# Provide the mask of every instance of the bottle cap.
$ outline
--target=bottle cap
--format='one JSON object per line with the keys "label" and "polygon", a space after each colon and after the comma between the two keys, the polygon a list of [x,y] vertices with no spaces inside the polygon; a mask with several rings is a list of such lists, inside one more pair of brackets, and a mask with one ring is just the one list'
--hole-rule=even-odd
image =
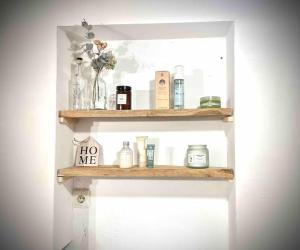
{"label": "bottle cap", "polygon": [[175,70],[174,79],[184,79],[184,67],[181,65],[177,65],[176,67],[175,65]]}
{"label": "bottle cap", "polygon": [[116,87],[117,91],[131,91],[131,87],[130,86],[120,85]]}
{"label": "bottle cap", "polygon": [[81,57],[77,57],[76,59],[76,63],[79,64],[81,64],[83,60]]}
{"label": "bottle cap", "polygon": [[123,146],[129,146],[129,141],[123,141]]}
{"label": "bottle cap", "polygon": [[154,150],[155,146],[155,144],[147,144],[147,149]]}

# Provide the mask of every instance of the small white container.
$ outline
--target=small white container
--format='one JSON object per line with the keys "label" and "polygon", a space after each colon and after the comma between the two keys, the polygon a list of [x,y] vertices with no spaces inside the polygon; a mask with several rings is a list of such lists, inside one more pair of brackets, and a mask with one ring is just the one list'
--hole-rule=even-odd
{"label": "small white container", "polygon": [[146,136],[140,136],[136,137],[137,142],[138,160],[138,166],[141,167],[146,167],[147,163],[147,159],[146,148],[148,137]]}
{"label": "small white container", "polygon": [[123,147],[120,152],[119,157],[119,167],[122,168],[129,168],[133,167],[133,152],[129,147],[129,143],[128,141],[124,141],[123,143]]}
{"label": "small white container", "polygon": [[188,146],[187,155],[187,166],[193,168],[205,168],[209,167],[209,153],[206,145],[190,145]]}

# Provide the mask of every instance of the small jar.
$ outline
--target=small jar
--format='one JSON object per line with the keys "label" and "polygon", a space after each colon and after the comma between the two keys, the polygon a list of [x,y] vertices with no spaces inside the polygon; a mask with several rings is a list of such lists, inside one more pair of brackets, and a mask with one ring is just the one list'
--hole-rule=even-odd
{"label": "small jar", "polygon": [[187,166],[193,168],[205,168],[209,167],[209,152],[206,145],[190,145],[188,146],[187,155]]}
{"label": "small jar", "polygon": [[116,93],[116,109],[119,110],[130,110],[131,108],[131,87],[129,86],[125,86],[121,85],[116,87],[117,92]]}
{"label": "small jar", "polygon": [[200,100],[200,108],[220,108],[221,106],[221,98],[218,96],[204,96],[206,97],[201,97]]}

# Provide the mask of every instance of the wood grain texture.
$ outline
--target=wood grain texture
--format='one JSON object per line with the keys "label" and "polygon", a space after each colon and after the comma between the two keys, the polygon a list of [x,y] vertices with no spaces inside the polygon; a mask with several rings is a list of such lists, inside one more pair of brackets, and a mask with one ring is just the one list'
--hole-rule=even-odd
{"label": "wood grain texture", "polygon": [[59,117],[62,118],[76,119],[83,118],[130,118],[132,119],[145,118],[149,119],[154,118],[166,118],[164,119],[173,118],[198,118],[202,117],[211,118],[217,118],[222,119],[226,117],[232,116],[233,112],[232,108],[211,108],[207,109],[186,109],[178,110],[174,109],[158,110],[152,109],[154,110],[81,110],[73,111],[71,110],[59,111]]}
{"label": "wood grain texture", "polygon": [[216,168],[194,169],[181,166],[156,166],[153,168],[147,168],[135,167],[128,169],[122,169],[117,166],[113,165],[104,165],[106,166],[90,167],[72,167],[60,169],[58,170],[57,175],[59,177],[96,177],[119,178],[125,178],[123,177],[132,178],[164,178],[162,179],[174,178],[181,179],[179,178],[204,179],[227,180],[232,180],[234,177],[234,173],[232,169],[226,168]]}

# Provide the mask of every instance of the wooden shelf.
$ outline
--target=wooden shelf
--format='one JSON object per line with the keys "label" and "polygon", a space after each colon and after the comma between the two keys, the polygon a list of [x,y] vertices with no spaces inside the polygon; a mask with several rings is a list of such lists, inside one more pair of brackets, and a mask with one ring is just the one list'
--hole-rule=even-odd
{"label": "wooden shelf", "polygon": [[127,169],[122,169],[115,165],[104,165],[106,166],[92,167],[72,167],[60,169],[56,172],[60,182],[65,178],[80,177],[95,177],[118,178],[158,178],[167,179],[171,178],[176,179],[196,179],[219,180],[233,180],[234,176],[233,170],[228,168],[216,168],[194,169],[181,166],[156,166],[153,168],[147,168],[135,167]]}
{"label": "wooden shelf", "polygon": [[215,119],[221,119],[228,120],[233,114],[232,108],[214,108],[202,109],[184,109],[154,110],[156,109],[150,110],[78,110],[74,111],[70,110],[59,111],[59,118],[64,119],[70,120],[86,118],[112,119],[121,120],[119,119],[140,120],[144,119],[151,120],[176,120],[185,119],[183,120],[192,119],[204,118]]}

